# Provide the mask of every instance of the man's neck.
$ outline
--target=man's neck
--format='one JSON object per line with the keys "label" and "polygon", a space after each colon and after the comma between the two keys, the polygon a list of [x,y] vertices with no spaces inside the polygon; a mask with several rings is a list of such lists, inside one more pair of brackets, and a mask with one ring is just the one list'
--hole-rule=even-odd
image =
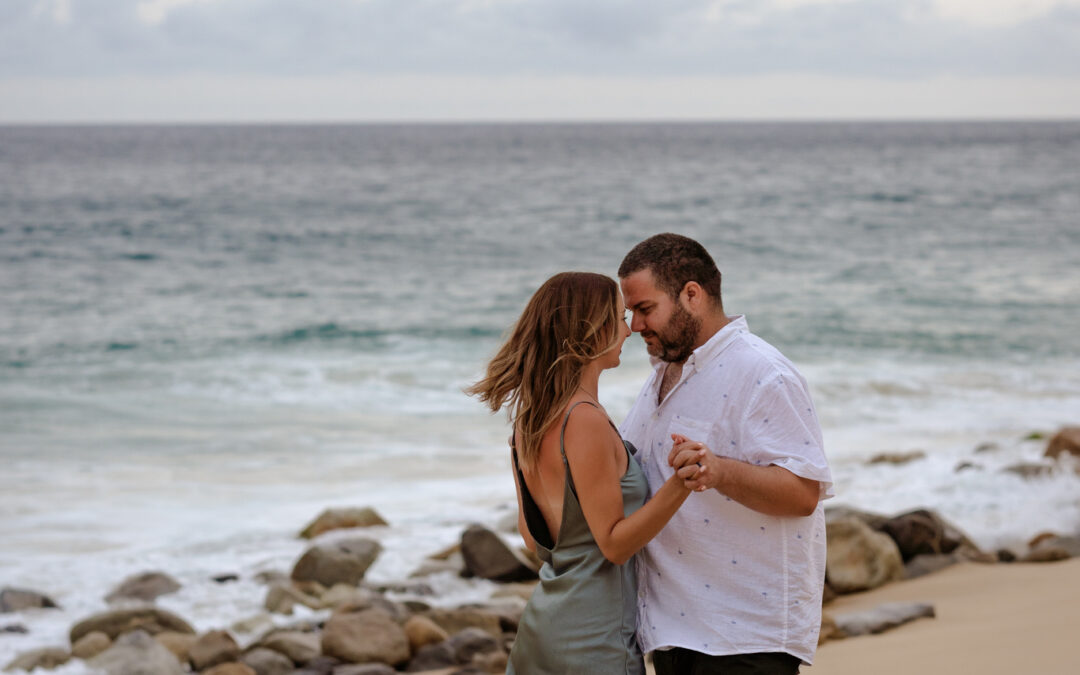
{"label": "man's neck", "polygon": [[699,348],[707,342],[732,321],[722,310],[712,312],[703,318],[697,337],[694,349]]}

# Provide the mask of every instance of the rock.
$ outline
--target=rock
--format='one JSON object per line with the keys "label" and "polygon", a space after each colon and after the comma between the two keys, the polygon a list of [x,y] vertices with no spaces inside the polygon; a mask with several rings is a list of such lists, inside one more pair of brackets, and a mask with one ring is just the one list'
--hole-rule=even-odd
{"label": "rock", "polygon": [[411,652],[415,654],[423,647],[432,644],[441,643],[449,638],[449,634],[437,624],[429,618],[424,616],[412,616],[403,625],[410,647]]}
{"label": "rock", "polygon": [[58,606],[52,599],[45,595],[32,590],[9,587],[5,587],[0,593],[0,613],[7,613],[36,608],[58,608]]}
{"label": "rock", "polygon": [[914,450],[903,452],[887,452],[874,455],[867,463],[868,465],[881,464],[903,465],[926,457],[926,452],[919,450]]}
{"label": "rock", "polygon": [[1038,478],[1049,476],[1053,473],[1054,467],[1049,465],[1026,462],[1021,462],[1005,467],[1000,471],[1015,474],[1025,479]]}
{"label": "rock", "polygon": [[360,508],[346,508],[326,509],[313,521],[303,529],[299,536],[307,539],[311,539],[325,532],[337,529],[377,526],[385,526],[389,524],[371,507],[364,507]]}
{"label": "rock", "polygon": [[991,452],[996,452],[1000,450],[1000,446],[996,443],[990,442],[984,442],[975,447],[974,452],[977,454],[981,454]]}
{"label": "rock", "polygon": [[239,620],[230,625],[230,629],[234,632],[244,634],[250,634],[266,630],[273,627],[273,620],[270,614],[263,612],[244,619]]}
{"label": "rock", "polygon": [[516,509],[514,509],[501,516],[495,526],[497,531],[508,534],[519,534],[518,525],[518,514]]}
{"label": "rock", "polygon": [[221,584],[239,581],[240,578],[238,574],[232,573],[227,573],[211,577],[211,580],[217,583]]}
{"label": "rock", "polygon": [[423,596],[435,596],[435,591],[430,584],[423,582],[415,581],[413,582],[400,582],[376,585],[373,587],[375,591],[382,594],[389,593],[404,595]]}
{"label": "rock", "polygon": [[317,546],[310,549],[298,560],[290,577],[295,581],[316,581],[328,587],[341,582],[358,585],[369,567],[375,560],[381,551],[381,545],[373,539],[355,538]]}
{"label": "rock", "polygon": [[227,662],[213,667],[207,670],[203,671],[203,675],[257,675],[253,669],[245,664],[237,662]]}
{"label": "rock", "polygon": [[829,603],[836,599],[838,595],[834,589],[830,585],[827,581],[823,584],[823,589],[822,604],[824,605]]}
{"label": "rock", "polygon": [[485,674],[496,673],[505,673],[508,663],[508,652],[500,650],[478,654],[473,657],[471,664]]}
{"label": "rock", "polygon": [[122,634],[140,629],[152,635],[167,631],[191,634],[195,633],[194,629],[185,621],[171,612],[153,607],[138,607],[140,608],[119,609],[96,614],[76,624],[70,631],[70,640],[73,645],[83,636],[94,631],[101,631],[114,640]]}
{"label": "rock", "polygon": [[834,619],[828,614],[823,614],[817,644],[820,645],[831,639],[841,639],[845,636],[838,628]]}
{"label": "rock", "polygon": [[880,525],[877,529],[889,535],[896,543],[904,560],[908,561],[917,555],[951,553],[960,549],[969,554],[979,554],[978,548],[965,534],[933,512],[925,509],[920,509],[893,517]]}
{"label": "rock", "polygon": [[327,622],[323,631],[321,643],[323,653],[350,663],[361,663],[377,661],[393,666],[408,661],[410,655],[408,639],[403,629],[386,613],[377,609],[370,609],[357,613],[346,613],[333,615]]}
{"label": "rock", "polygon": [[928,604],[920,603],[887,603],[868,610],[833,615],[834,620],[839,631],[846,637],[881,633],[919,618],[926,617],[933,618],[935,614],[934,607]]}
{"label": "rock", "polygon": [[1064,427],[1057,432],[1050,440],[1043,456],[1056,459],[1063,454],[1070,455],[1074,457],[1080,458],[1080,427]]}
{"label": "rock", "polygon": [[954,469],[954,473],[958,473],[969,470],[973,470],[980,471],[984,469],[981,465],[968,461],[961,461],[956,465]]}
{"label": "rock", "polygon": [[873,530],[861,520],[855,517],[845,517],[827,523],[827,551],[826,576],[831,587],[838,593],[848,593],[872,589],[889,582],[903,578],[903,563],[897,544],[887,535]]}
{"label": "rock", "polygon": [[318,598],[305,594],[288,582],[274,584],[268,589],[266,598],[264,602],[264,608],[273,613],[291,615],[296,604],[300,604],[313,609],[321,609],[324,603]]}
{"label": "rock", "polygon": [[171,652],[176,657],[178,661],[187,664],[190,660],[190,651],[198,639],[196,635],[169,631],[156,634],[153,638]]}
{"label": "rock", "polygon": [[92,667],[111,675],[184,675],[185,670],[173,654],[143,630],[137,630],[118,638],[110,648],[87,662]]}
{"label": "rock", "polygon": [[320,605],[324,608],[335,608],[347,604],[370,603],[372,597],[376,593],[366,588],[359,588],[353,585],[342,583],[335,585],[324,593],[320,599]]}
{"label": "rock", "polygon": [[407,672],[417,672],[430,671],[451,668],[458,665],[454,655],[454,651],[447,642],[423,646],[410,661],[406,668]]}
{"label": "rock", "polygon": [[122,601],[132,600],[146,602],[151,602],[159,596],[175,592],[181,588],[180,584],[171,577],[161,572],[151,571],[131,576],[127,578],[104,598],[110,604]]}
{"label": "rock", "polygon": [[257,647],[244,654],[241,661],[255,671],[256,675],[290,675],[294,669],[294,662],[282,653],[263,647]]}
{"label": "rock", "polygon": [[1008,549],[999,549],[996,554],[999,561],[1003,563],[1009,563],[1016,562],[1017,558],[1016,554],[1012,551]]}
{"label": "rock", "polygon": [[241,651],[239,646],[233,637],[225,631],[217,630],[200,635],[190,650],[189,657],[195,670],[201,671],[223,663],[234,662],[240,657]]}
{"label": "rock", "polygon": [[359,664],[336,666],[332,672],[332,675],[396,675],[397,671],[393,668],[384,664],[373,663],[371,664]]}
{"label": "rock", "polygon": [[1044,533],[1032,540],[1029,544],[1029,548],[1034,549],[1046,548],[1050,547],[1062,549],[1068,553],[1070,557],[1076,557],[1080,556],[1080,537],[1062,536],[1050,533]]}
{"label": "rock", "polygon": [[456,662],[463,665],[471,663],[475,655],[488,653],[501,650],[499,641],[489,633],[479,628],[468,628],[453,635],[445,642],[451,648]]}
{"label": "rock", "polygon": [[375,608],[383,611],[389,615],[392,619],[400,624],[409,618],[410,612],[404,605],[390,600],[378,594],[374,594],[367,598],[363,598],[337,606],[334,610],[333,614],[354,613]]}
{"label": "rock", "polygon": [[826,508],[825,515],[826,523],[836,520],[844,519],[850,517],[854,517],[868,525],[872,529],[879,530],[881,525],[889,519],[888,517],[880,514],[864,511],[846,506]]}
{"label": "rock", "polygon": [[1068,551],[1061,547],[1049,545],[1043,545],[1031,551],[1021,559],[1021,562],[1035,563],[1038,562],[1054,562],[1069,559],[1072,557]]}
{"label": "rock", "polygon": [[429,619],[452,635],[471,627],[479,628],[494,636],[502,635],[501,620],[498,615],[486,610],[475,608],[465,608],[451,609],[433,608],[420,615]]}
{"label": "rock", "polygon": [[254,578],[256,582],[265,585],[270,585],[281,582],[284,583],[289,583],[289,575],[280,571],[273,570],[271,571],[263,571],[256,574]]}
{"label": "rock", "polygon": [[508,582],[523,581],[537,578],[537,570],[513,549],[505,544],[497,534],[480,525],[474,524],[464,531],[461,538],[461,547],[466,569],[471,575],[490,580]]}
{"label": "rock", "polygon": [[904,569],[906,579],[914,579],[946,568],[961,561],[961,556],[954,554],[921,554],[913,557],[910,561],[906,562]]}
{"label": "rock", "polygon": [[343,665],[342,661],[332,657],[326,656],[321,656],[307,664],[301,669],[294,671],[292,675],[329,675],[338,667]]}
{"label": "rock", "polygon": [[491,594],[491,599],[498,599],[511,597],[523,599],[527,602],[531,597],[539,582],[521,582],[523,583],[503,584]]}
{"label": "rock", "polygon": [[321,654],[320,639],[317,634],[294,631],[274,632],[259,642],[260,646],[282,654],[298,665],[305,665],[316,659]]}
{"label": "rock", "polygon": [[11,624],[0,627],[0,633],[19,634],[28,634],[29,630],[24,624]]}
{"label": "rock", "polygon": [[94,657],[108,649],[112,644],[112,640],[104,633],[95,631],[83,636],[78,642],[73,645],[71,650],[72,656],[83,660],[87,660]]}
{"label": "rock", "polygon": [[464,560],[459,554],[455,560],[426,560],[422,562],[420,566],[409,575],[410,578],[424,577],[436,574],[449,573],[456,575],[460,575],[464,573]]}
{"label": "rock", "polygon": [[52,669],[60,666],[70,661],[71,656],[66,649],[58,647],[49,647],[29,651],[21,654],[5,666],[4,672],[11,672],[19,670],[32,671],[37,668]]}

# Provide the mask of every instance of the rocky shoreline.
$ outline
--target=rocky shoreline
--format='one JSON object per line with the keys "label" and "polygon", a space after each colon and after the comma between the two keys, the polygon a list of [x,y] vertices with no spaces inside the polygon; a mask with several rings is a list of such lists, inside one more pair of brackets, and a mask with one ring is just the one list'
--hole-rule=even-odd
{"label": "rocky shoreline", "polygon": [[[160,571],[150,571],[127,578],[105,596],[111,608],[78,621],[69,630],[69,644],[26,651],[4,666],[4,672],[48,670],[81,660],[88,670],[117,675],[205,673],[212,675],[376,675],[399,672],[478,673],[503,672],[522,611],[535,583],[539,561],[495,531],[476,524],[462,531],[459,544],[434,555],[397,583],[378,585],[365,581],[365,573],[382,551],[379,541],[357,534],[365,527],[388,525],[372,507],[326,510],[298,535],[314,541],[288,572],[263,573],[257,579],[265,587],[264,612],[200,634],[182,617],[156,606],[155,600],[181,589],[180,583]],[[825,605],[820,642],[880,632],[919,618],[934,616],[934,606],[923,603],[891,603],[858,612],[831,612],[828,605],[839,595],[861,593],[893,582],[926,575],[963,561],[991,564],[1049,562],[1080,556],[1080,533],[1041,533],[1030,541],[1026,551],[982,551],[956,527],[926,508],[890,516],[841,507],[827,510],[828,551]],[[486,602],[440,607],[425,576],[449,572],[498,582],[498,588]],[[57,603],[40,591],[6,587],[0,590],[0,635],[27,633],[25,625],[2,621],[3,613],[53,610]],[[1068,427],[1050,439],[1045,455],[1050,461],[1080,457],[1080,427]],[[314,611],[315,618],[287,621],[299,605]],[[218,584],[236,581],[236,574],[214,578]],[[237,635],[256,635],[241,644]]]}

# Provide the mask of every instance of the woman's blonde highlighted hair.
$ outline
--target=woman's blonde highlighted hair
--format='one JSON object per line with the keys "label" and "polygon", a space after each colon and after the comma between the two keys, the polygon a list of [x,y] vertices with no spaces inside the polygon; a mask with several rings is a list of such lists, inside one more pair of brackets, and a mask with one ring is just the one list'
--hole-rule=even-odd
{"label": "woman's blonde highlighted hair", "polygon": [[615,346],[619,336],[618,287],[615,281],[604,275],[582,272],[565,272],[551,277],[534,294],[504,343],[488,365],[484,377],[465,391],[476,396],[494,412],[506,406],[520,441],[516,449],[524,470],[531,471],[537,465],[542,436],[556,422],[579,386],[583,367]]}

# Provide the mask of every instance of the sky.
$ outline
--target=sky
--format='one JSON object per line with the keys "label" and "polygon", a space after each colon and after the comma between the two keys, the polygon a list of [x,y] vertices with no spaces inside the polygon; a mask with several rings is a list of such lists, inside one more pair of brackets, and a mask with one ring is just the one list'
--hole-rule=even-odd
{"label": "sky", "polygon": [[1080,118],[1080,0],[0,0],[0,123],[71,122],[324,122],[383,121],[917,119]]}

